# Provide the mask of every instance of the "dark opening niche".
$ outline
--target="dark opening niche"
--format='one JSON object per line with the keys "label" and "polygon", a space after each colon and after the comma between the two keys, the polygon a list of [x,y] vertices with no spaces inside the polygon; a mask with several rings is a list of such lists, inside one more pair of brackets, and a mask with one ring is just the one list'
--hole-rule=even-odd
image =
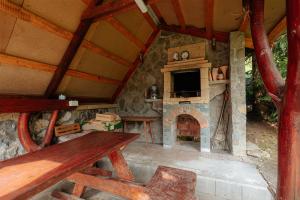
{"label": "dark opening niche", "polygon": [[200,97],[201,95],[201,87],[200,74],[200,70],[198,69],[194,69],[192,70],[178,71],[172,72],[172,88],[171,97],[175,98],[178,97]]}

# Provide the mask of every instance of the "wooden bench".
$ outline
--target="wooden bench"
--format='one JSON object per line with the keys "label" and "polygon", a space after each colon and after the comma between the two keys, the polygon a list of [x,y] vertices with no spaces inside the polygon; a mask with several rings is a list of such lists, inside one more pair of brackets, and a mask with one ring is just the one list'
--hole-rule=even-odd
{"label": "wooden bench", "polygon": [[[105,132],[93,132],[67,142],[62,143],[51,146],[8,160],[0,162],[0,199],[26,199],[42,191],[52,185],[64,179],[71,181],[75,183],[73,190],[72,195],[64,194],[58,191],[53,192],[53,196],[63,199],[74,199],[75,196],[80,197],[87,186],[96,189],[108,192],[129,199],[137,200],[150,199],[158,200],[162,199],[167,200],[190,200],[194,198],[195,184],[196,176],[193,172],[165,167],[159,167],[154,176],[146,187],[133,182],[134,177],[122,155],[120,150],[129,143],[137,138],[139,134],[129,134]],[[91,167],[95,162],[103,158],[104,156],[108,156],[116,173],[116,178],[111,177],[112,173],[102,169]]]}

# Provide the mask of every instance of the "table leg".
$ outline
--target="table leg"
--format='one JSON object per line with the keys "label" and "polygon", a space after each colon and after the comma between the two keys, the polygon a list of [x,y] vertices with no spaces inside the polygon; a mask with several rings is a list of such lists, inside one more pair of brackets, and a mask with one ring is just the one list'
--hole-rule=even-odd
{"label": "table leg", "polygon": [[127,163],[124,158],[120,150],[115,151],[111,152],[108,156],[116,172],[118,177],[121,179],[132,181],[134,180],[134,177],[127,164]]}
{"label": "table leg", "polygon": [[151,123],[149,120],[148,124],[148,128],[149,134],[151,138],[152,144],[154,143],[152,132],[151,127]]}
{"label": "table leg", "polygon": [[147,123],[145,120],[143,123],[144,128],[143,126],[144,130],[144,135],[146,143],[148,143],[147,130]]}
{"label": "table leg", "polygon": [[84,192],[86,188],[85,186],[77,183],[74,184],[76,185],[74,185],[72,193],[74,196],[81,197],[81,196]]}

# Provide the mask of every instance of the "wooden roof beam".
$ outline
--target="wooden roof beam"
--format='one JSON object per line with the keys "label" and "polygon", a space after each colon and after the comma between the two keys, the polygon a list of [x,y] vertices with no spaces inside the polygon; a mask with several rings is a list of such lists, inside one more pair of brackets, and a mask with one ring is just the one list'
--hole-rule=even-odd
{"label": "wooden roof beam", "polygon": [[82,47],[83,47],[95,53],[105,57],[116,62],[117,63],[121,64],[123,66],[130,67],[128,68],[132,67],[132,63],[131,63],[125,59],[113,53],[106,50],[99,46],[98,46],[91,42],[86,40],[85,39],[82,43]]}
{"label": "wooden roof beam", "polygon": [[153,11],[157,17],[159,21],[160,24],[166,24],[166,23],[159,9],[156,4],[152,4],[151,7]]}
{"label": "wooden roof beam", "polygon": [[[27,59],[21,58],[0,53],[0,63],[10,64],[19,67],[27,68],[31,69],[36,70],[53,73],[57,70],[58,66],[48,64],[35,61]],[[80,79],[89,80],[101,83],[116,85],[118,85],[122,82],[119,80],[113,79],[88,73],[71,69],[69,69],[65,72],[67,76],[75,77]]]}
{"label": "wooden roof beam", "polygon": [[287,26],[286,16],[284,16],[275,26],[269,33],[268,36],[268,40],[271,46],[273,46],[274,43],[282,33],[286,30]]}
{"label": "wooden roof beam", "polygon": [[239,31],[244,32],[246,32],[248,28],[250,23],[250,19],[249,10],[246,10],[245,14],[244,12],[244,16],[241,25],[240,23]]}
{"label": "wooden roof beam", "polygon": [[[106,3],[102,5],[97,6],[94,8],[88,11],[85,11],[82,16],[82,19],[95,19],[97,20],[105,18],[105,17],[109,16],[122,12],[137,8],[136,3],[133,1],[135,0],[117,0],[119,1],[114,1]],[[157,2],[159,0],[148,0],[147,3],[148,4],[150,5]]]}
{"label": "wooden roof beam", "polygon": [[214,37],[213,32],[213,17],[214,11],[213,13],[214,9],[214,0],[205,0],[205,19],[206,35],[207,35],[206,38],[208,39],[212,39]]}
{"label": "wooden roof beam", "polygon": [[185,29],[186,25],[184,17],[180,4],[179,0],[171,0],[172,5],[176,15],[178,21],[182,29]]}
{"label": "wooden roof beam", "polygon": [[[198,37],[200,37],[209,39],[211,38],[208,38],[208,34],[206,33],[205,29],[200,29],[192,26],[188,26],[183,30],[178,26],[161,25],[158,27],[162,30],[173,32],[190,35]],[[213,34],[214,38],[218,41],[223,42],[228,42],[229,38],[229,33],[223,32],[214,31]]]}
{"label": "wooden roof beam", "polygon": [[[31,12],[26,10],[21,7],[10,2],[6,0],[4,0],[0,5],[0,11],[2,11],[14,17],[24,20],[41,29],[47,31],[67,40],[72,40],[73,36],[73,33],[48,21],[43,18],[38,16]],[[118,63],[127,67],[131,67],[132,65],[133,64],[119,56],[100,47],[89,41],[85,40],[84,40],[81,46],[84,48],[88,49],[100,55],[108,58]],[[91,1],[93,0],[88,0]]]}
{"label": "wooden roof beam", "polygon": [[119,32],[125,37],[139,48],[143,50],[144,49],[146,48],[143,42],[139,39],[132,33],[118,20],[115,17],[111,16],[109,18],[108,16],[105,20],[109,23]]}
{"label": "wooden roof beam", "polygon": [[35,26],[52,33],[67,40],[71,40],[73,37],[73,33],[64,29],[63,28],[58,26],[35,14],[15,4],[10,2],[7,0],[1,0],[0,7],[0,11],[17,18],[28,22],[34,25]]}
{"label": "wooden roof beam", "polygon": [[[287,26],[286,20],[286,16],[284,16],[274,27],[269,33],[268,36],[268,40],[271,47],[272,47],[280,35],[286,30]],[[245,47],[254,49],[252,38],[245,38]]]}

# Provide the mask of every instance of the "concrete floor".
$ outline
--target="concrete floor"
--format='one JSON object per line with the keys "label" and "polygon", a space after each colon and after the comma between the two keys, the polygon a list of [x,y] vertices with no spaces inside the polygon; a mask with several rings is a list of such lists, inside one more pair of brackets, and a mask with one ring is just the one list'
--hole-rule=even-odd
{"label": "concrete floor", "polygon": [[[137,182],[146,183],[150,180],[156,170],[157,166],[161,165],[179,168],[194,171],[197,175],[197,179],[196,194],[200,200],[269,200],[273,199],[268,189],[268,185],[262,177],[254,165],[248,163],[242,162],[240,158],[237,158],[225,153],[202,153],[198,151],[199,144],[188,142],[183,142],[170,149],[165,149],[160,145],[135,142],[130,144],[124,151],[124,156],[135,176]],[[117,200],[122,199],[102,192],[98,192],[94,190],[89,190],[85,193],[84,197],[91,200]],[[50,188],[48,191],[36,196],[34,199],[50,199],[49,194]],[[110,169],[111,165],[107,159],[105,159],[99,163],[102,167]],[[72,185],[68,183],[64,183],[56,186],[68,191]]]}

